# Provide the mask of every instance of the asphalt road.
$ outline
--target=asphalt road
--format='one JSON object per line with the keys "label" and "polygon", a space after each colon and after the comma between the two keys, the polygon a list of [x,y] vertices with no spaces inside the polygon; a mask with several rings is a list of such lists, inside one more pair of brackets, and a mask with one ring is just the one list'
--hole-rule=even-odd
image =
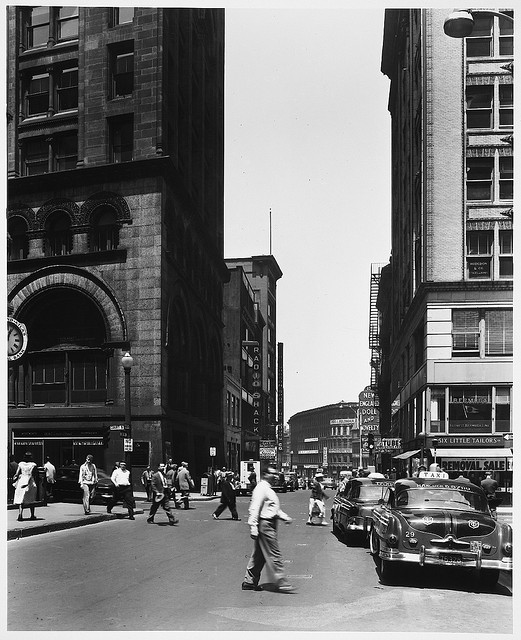
{"label": "asphalt road", "polygon": [[261,592],[241,591],[241,583],[252,546],[246,521],[249,498],[238,498],[239,522],[233,522],[227,510],[216,523],[210,516],[218,501],[197,503],[188,511],[177,511],[181,523],[174,527],[168,526],[165,514],[159,513],[153,526],[146,523],[146,515],[136,516],[136,521],[118,520],[7,542],[8,583],[7,590],[8,630],[63,631],[138,631],[142,630],[257,631],[317,631],[384,632],[449,633],[512,634],[512,599],[510,590],[499,584],[490,593],[477,591],[470,576],[460,577],[449,571],[427,572],[409,571],[398,585],[381,585],[372,557],[364,546],[340,542],[327,527],[306,527],[308,490],[280,495],[282,506],[295,520],[290,526],[281,524],[279,538],[289,580],[299,589],[296,594],[281,594],[269,590],[271,578],[263,573],[261,583],[267,588]]}

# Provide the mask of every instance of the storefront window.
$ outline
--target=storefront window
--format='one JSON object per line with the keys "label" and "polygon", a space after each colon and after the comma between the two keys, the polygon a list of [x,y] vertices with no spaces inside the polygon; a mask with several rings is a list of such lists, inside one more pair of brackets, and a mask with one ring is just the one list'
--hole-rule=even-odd
{"label": "storefront window", "polygon": [[492,406],[491,387],[451,387],[449,390],[449,429],[450,433],[487,433],[491,431],[492,427]]}
{"label": "storefront window", "polygon": [[495,397],[495,431],[506,433],[511,431],[510,410],[510,388],[506,387],[497,387]]}
{"label": "storefront window", "polygon": [[432,388],[431,391],[430,414],[430,432],[434,433],[445,432],[445,420],[446,416],[445,401],[445,388]]}

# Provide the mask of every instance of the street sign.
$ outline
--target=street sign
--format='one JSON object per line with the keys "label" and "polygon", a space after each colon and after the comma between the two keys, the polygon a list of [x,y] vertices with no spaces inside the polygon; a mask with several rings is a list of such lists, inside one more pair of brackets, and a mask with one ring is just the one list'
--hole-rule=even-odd
{"label": "street sign", "polygon": [[118,424],[114,425],[110,425],[109,428],[110,431],[122,431],[127,429],[127,425],[125,424]]}
{"label": "street sign", "polygon": [[210,447],[210,457],[215,457],[216,455],[216,447]]}
{"label": "street sign", "polygon": [[133,450],[133,440],[130,438],[126,438],[124,441],[124,451],[127,452],[132,452]]}

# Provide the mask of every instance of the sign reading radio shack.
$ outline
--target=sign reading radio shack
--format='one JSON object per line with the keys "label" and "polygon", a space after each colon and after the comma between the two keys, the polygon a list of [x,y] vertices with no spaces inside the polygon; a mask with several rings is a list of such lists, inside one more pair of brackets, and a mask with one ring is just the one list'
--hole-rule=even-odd
{"label": "sign reading radio shack", "polygon": [[262,359],[261,348],[256,344],[246,344],[246,350],[248,357],[248,364],[250,369],[250,373],[248,377],[249,388],[252,398],[252,409],[253,407],[252,423],[249,427],[255,433],[259,433],[259,429],[262,422],[262,404],[261,400],[262,396]]}

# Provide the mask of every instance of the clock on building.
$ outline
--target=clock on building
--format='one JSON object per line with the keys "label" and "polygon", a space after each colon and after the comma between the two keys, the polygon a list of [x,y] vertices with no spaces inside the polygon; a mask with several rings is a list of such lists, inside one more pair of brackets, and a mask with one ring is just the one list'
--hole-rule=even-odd
{"label": "clock on building", "polygon": [[19,359],[25,352],[27,347],[28,339],[26,326],[13,318],[8,318],[7,322],[8,334],[8,360],[13,361]]}

